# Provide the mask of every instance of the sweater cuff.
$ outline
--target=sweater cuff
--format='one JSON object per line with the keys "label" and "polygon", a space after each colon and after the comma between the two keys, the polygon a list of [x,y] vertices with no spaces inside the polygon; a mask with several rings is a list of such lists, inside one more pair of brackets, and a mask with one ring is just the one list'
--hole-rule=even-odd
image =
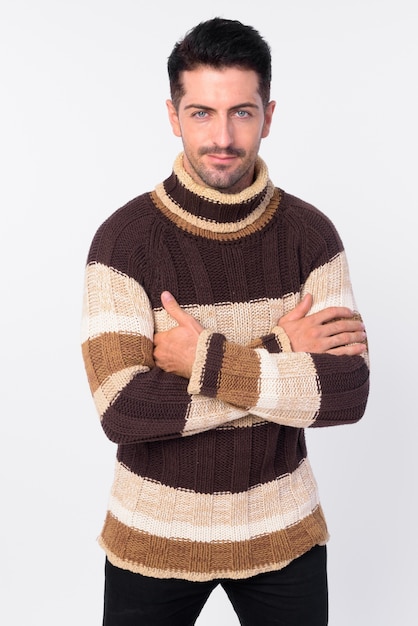
{"label": "sweater cuff", "polygon": [[208,397],[216,397],[219,380],[219,373],[221,370],[224,352],[225,337],[221,334],[205,329],[200,334],[197,345],[196,354],[187,390],[190,395],[202,394]]}
{"label": "sweater cuff", "polygon": [[281,352],[293,352],[291,345],[290,340],[283,328],[279,326],[275,326],[272,330],[276,339],[276,340]]}

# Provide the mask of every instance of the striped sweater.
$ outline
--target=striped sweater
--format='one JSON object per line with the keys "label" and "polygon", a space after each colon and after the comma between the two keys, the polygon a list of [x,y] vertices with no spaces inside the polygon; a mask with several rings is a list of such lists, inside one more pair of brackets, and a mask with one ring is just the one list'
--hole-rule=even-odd
{"label": "striped sweater", "polygon": [[[313,295],[315,311],[333,305],[355,308],[345,253],[339,236],[330,221],[314,207],[272,186],[265,163],[258,158],[255,183],[240,194],[225,194],[197,185],[185,171],[179,154],[170,177],[152,191],[136,198],[111,215],[98,229],[88,254],[83,312],[83,355],[89,382],[105,434],[118,445],[115,475],[106,517],[99,541],[113,565],[149,576],[203,581],[215,578],[242,578],[281,568],[314,546],[328,541],[328,532],[305,445],[304,428],[354,423],[362,417],[368,396],[368,355],[352,357],[292,352],[288,337],[276,322],[296,305],[307,291]],[[170,290],[183,308],[203,324],[190,381],[161,370],[153,362],[153,333],[171,328],[175,323],[161,306],[161,291]]]}

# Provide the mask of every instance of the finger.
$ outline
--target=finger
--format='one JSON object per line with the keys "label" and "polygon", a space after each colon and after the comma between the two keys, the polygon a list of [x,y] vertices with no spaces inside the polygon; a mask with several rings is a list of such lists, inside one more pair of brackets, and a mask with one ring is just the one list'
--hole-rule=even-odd
{"label": "finger", "polygon": [[363,343],[366,339],[366,335],[364,331],[359,331],[357,332],[351,332],[341,333],[336,335],[332,335],[328,337],[329,348],[335,348],[357,343]]}
{"label": "finger", "polygon": [[305,294],[301,301],[297,304],[295,308],[281,318],[281,321],[287,321],[285,322],[296,321],[306,316],[310,309],[312,305],[313,300],[312,295],[308,293],[309,294]]}
{"label": "finger", "polygon": [[354,312],[347,307],[340,307],[332,306],[321,310],[316,313],[317,318],[320,323],[325,324],[343,319],[350,318],[354,318]]}
{"label": "finger", "polygon": [[179,306],[176,300],[172,294],[168,291],[163,291],[161,294],[161,301],[165,309],[172,307],[176,305]]}
{"label": "finger", "polygon": [[360,355],[366,352],[367,348],[366,344],[362,343],[355,343],[344,346],[340,346],[340,347],[327,350],[327,354],[332,354],[338,356],[353,356]]}
{"label": "finger", "polygon": [[355,320],[352,318],[340,318],[337,320],[333,321],[323,324],[322,328],[326,331],[328,335],[339,335],[345,333],[364,333],[365,337],[365,326],[363,322],[359,320]]}
{"label": "finger", "polygon": [[180,324],[185,322],[190,316],[180,306],[172,294],[168,291],[164,291],[161,295],[161,301],[163,306],[166,311],[174,320]]}

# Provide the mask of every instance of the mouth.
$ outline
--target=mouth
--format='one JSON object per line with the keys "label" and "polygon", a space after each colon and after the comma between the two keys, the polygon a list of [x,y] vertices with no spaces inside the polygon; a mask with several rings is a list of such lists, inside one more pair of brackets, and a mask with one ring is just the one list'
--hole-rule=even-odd
{"label": "mouth", "polygon": [[230,164],[238,158],[238,154],[222,154],[214,153],[216,154],[207,153],[206,156],[210,162],[216,165],[228,165]]}
{"label": "mouth", "polygon": [[221,148],[217,146],[213,146],[211,147],[207,147],[201,148],[200,152],[200,156],[207,156],[213,159],[224,161],[232,160],[236,158],[241,158],[245,156],[245,151],[241,149],[232,147]]}

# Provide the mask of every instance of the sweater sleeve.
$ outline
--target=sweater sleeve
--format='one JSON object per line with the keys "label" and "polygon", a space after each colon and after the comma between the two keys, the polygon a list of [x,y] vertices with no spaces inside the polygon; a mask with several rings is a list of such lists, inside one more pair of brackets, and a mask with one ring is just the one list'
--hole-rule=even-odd
{"label": "sweater sleeve", "polygon": [[103,263],[91,262],[86,267],[82,323],[82,352],[91,392],[105,432],[109,439],[119,444],[123,444],[179,437],[203,431],[247,415],[247,411],[227,404],[220,399],[201,396],[191,396],[188,392],[186,379],[164,372],[154,364],[153,355],[154,313],[144,288],[132,278]]}
{"label": "sweater sleeve", "polygon": [[[199,394],[220,399],[261,418],[284,425],[303,428],[353,423],[359,420],[364,413],[368,397],[369,383],[368,355],[356,356],[341,356],[296,352],[292,352],[282,329],[276,326],[270,336],[257,345],[243,346],[227,340],[224,335],[206,330],[200,334],[197,355],[188,388],[191,394]],[[356,311],[345,254],[341,252],[327,263],[313,271],[308,278],[300,295],[310,292],[315,300],[311,313],[329,306],[346,306]]]}

